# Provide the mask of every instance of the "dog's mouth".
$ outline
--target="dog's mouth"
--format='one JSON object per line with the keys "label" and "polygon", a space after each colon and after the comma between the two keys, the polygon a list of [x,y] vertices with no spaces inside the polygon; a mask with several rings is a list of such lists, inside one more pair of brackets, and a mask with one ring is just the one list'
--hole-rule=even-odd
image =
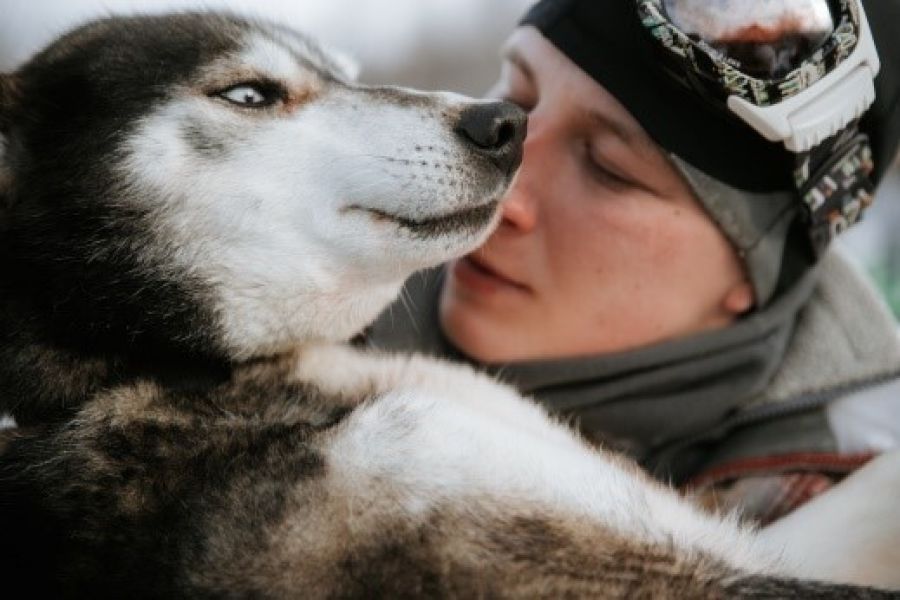
{"label": "dog's mouth", "polygon": [[437,237],[449,234],[472,233],[487,227],[497,211],[499,204],[498,199],[485,204],[437,216],[416,219],[388,213],[379,209],[356,206],[349,207],[349,210],[360,211],[370,214],[377,220],[391,222],[413,233],[418,237]]}

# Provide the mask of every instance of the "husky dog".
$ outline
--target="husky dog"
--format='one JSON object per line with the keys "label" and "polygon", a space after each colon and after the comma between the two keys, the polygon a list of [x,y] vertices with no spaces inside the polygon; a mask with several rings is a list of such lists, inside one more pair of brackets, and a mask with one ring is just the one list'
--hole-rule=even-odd
{"label": "husky dog", "polygon": [[510,597],[555,596],[716,597],[847,593],[849,588],[798,582],[754,534],[733,522],[704,514],[624,460],[596,450],[513,391],[471,370],[418,357],[375,356],[339,344],[361,330],[396,295],[408,274],[476,248],[497,221],[498,203],[521,159],[526,116],[510,104],[356,84],[341,60],[288,29],[225,15],[187,13],[160,17],[113,18],[79,28],[45,50],[14,74],[0,77],[0,247],[0,412],[12,413],[20,427],[7,433],[0,461],[1,585],[35,597],[286,598],[397,596]]}

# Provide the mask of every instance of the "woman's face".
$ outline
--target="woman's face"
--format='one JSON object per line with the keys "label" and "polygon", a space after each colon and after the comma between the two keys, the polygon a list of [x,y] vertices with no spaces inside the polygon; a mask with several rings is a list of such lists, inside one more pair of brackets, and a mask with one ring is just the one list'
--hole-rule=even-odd
{"label": "woman's face", "polygon": [[530,116],[523,165],[504,203],[502,224],[481,249],[451,264],[440,301],[440,322],[446,335],[466,354],[485,362],[564,357],[626,350],[727,325],[752,305],[752,291],[734,249],[694,198],[686,182],[626,109],[532,27],[518,28],[505,46],[503,71],[493,93],[528,109]]}

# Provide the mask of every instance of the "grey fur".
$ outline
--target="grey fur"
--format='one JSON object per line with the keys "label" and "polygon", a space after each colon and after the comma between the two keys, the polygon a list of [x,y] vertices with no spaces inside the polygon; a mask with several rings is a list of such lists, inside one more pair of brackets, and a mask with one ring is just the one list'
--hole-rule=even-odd
{"label": "grey fur", "polygon": [[228,141],[222,137],[222,133],[211,131],[198,123],[188,122],[183,125],[181,130],[183,138],[188,142],[190,146],[197,154],[205,157],[211,160],[215,160],[225,154],[229,147]]}

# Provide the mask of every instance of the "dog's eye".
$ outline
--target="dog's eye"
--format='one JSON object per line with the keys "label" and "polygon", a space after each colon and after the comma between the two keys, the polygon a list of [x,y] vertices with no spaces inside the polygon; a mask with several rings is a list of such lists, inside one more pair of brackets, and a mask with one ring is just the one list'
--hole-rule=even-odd
{"label": "dog's eye", "polygon": [[219,96],[236,105],[244,107],[264,107],[273,104],[278,98],[277,94],[271,92],[249,84],[242,84],[220,92]]}

